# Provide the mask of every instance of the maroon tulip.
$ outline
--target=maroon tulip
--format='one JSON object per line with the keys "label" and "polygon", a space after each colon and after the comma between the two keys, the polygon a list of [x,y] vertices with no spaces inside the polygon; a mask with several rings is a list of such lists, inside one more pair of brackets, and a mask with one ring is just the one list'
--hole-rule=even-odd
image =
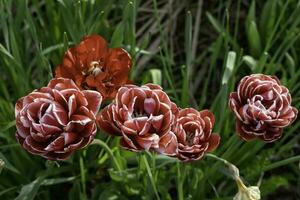
{"label": "maroon tulip", "polygon": [[259,138],[267,142],[273,142],[281,137],[283,128],[291,124],[297,118],[297,109],[291,106],[291,96],[288,89],[280,84],[280,82],[277,77],[260,74],[253,74],[245,77],[241,80],[238,86],[237,92],[231,92],[229,99],[229,105],[230,107],[237,117],[236,128],[239,135],[245,140],[250,140],[255,138]]}
{"label": "maroon tulip", "polygon": [[108,45],[104,38],[98,35],[84,36],[79,44],[67,50],[64,56],[62,64],[57,66],[55,72],[55,77],[61,77],[73,79],[79,88],[90,89],[99,91],[102,95],[104,99],[110,100],[114,98],[118,89],[123,85],[129,83],[128,76],[131,66],[131,58],[127,51],[121,48],[108,48]]}
{"label": "maroon tulip", "polygon": [[219,144],[220,139],[219,135],[212,134],[212,129],[215,121],[214,116],[210,111],[204,110],[200,112],[192,108],[187,108],[179,111],[173,130],[177,137],[178,145],[178,151],[177,156],[180,160],[185,161],[190,161],[197,160],[201,159],[206,152],[210,152],[216,149]]}
{"label": "maroon tulip", "polygon": [[17,130],[16,137],[20,144],[28,151],[33,154],[36,154],[51,160],[62,160],[67,158],[74,150],[85,147],[87,145],[93,140],[97,129],[95,121],[95,116],[100,106],[103,97],[96,91],[86,90],[80,91],[73,81],[69,79],[57,78],[50,81],[48,86],[34,91],[28,95],[18,100],[15,107],[16,123]]}
{"label": "maroon tulip", "polygon": [[99,127],[109,134],[122,136],[121,145],[125,148],[133,151],[150,150],[154,150],[168,155],[172,155],[176,154],[177,145],[176,136],[170,131],[172,124],[173,126],[174,114],[177,109],[176,105],[172,103],[166,93],[163,92],[160,86],[153,84],[148,84],[141,87],[131,85],[127,85],[120,88],[115,99],[116,100],[100,112],[97,117],[97,122]]}

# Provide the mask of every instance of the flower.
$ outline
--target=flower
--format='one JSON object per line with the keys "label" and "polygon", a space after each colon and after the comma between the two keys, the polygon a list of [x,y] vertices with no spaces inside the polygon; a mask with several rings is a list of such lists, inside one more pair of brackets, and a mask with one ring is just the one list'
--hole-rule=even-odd
{"label": "flower", "polygon": [[250,140],[255,138],[259,138],[267,142],[273,142],[281,137],[283,128],[291,124],[297,118],[297,109],[291,106],[291,96],[288,89],[280,84],[280,82],[277,77],[260,74],[253,74],[245,77],[241,80],[238,86],[237,92],[231,92],[229,99],[229,105],[231,109],[237,117],[236,128],[239,136],[245,140]]}
{"label": "flower", "polygon": [[123,85],[129,82],[128,76],[131,66],[131,59],[129,54],[122,48],[115,48],[109,49],[105,40],[100,35],[91,35],[83,38],[79,45],[68,49],[64,56],[63,63],[57,66],[55,72],[55,77],[71,78],[81,89],[90,89],[99,91],[102,95],[104,99],[113,99],[115,96],[118,89]]}
{"label": "flower", "polygon": [[216,149],[219,144],[220,138],[218,134],[212,134],[212,129],[215,121],[214,116],[210,111],[206,110],[200,111],[200,112],[192,108],[186,108],[179,111],[176,118],[176,123],[175,123],[172,131],[174,132],[177,138],[178,144],[178,149],[177,156],[180,160],[184,161],[188,161],[197,160],[201,159],[206,152],[210,152]]}
{"label": "flower", "polygon": [[233,200],[260,200],[261,198],[259,187],[255,186],[246,187],[245,184],[243,187],[239,187],[239,189],[238,193],[234,196]]}
{"label": "flower", "polygon": [[229,171],[233,177],[234,181],[235,180],[238,187],[238,193],[234,196],[233,200],[260,200],[261,198],[260,190],[258,186],[251,186],[247,187],[243,182],[239,174],[239,169],[234,165],[226,161],[226,163],[229,167]]}
{"label": "flower", "polygon": [[74,150],[85,147],[87,145],[93,140],[97,130],[95,119],[102,100],[101,94],[97,91],[87,90],[80,91],[73,81],[69,79],[57,78],[50,81],[47,87],[42,87],[41,89],[35,90],[26,96],[19,99],[16,104],[15,108],[16,124],[17,129],[16,136],[19,143],[28,151],[33,154],[36,154],[51,160],[62,160],[71,155]]}
{"label": "flower", "polygon": [[107,133],[109,134],[121,136],[121,145],[125,148],[132,151],[153,150],[168,155],[176,155],[177,143],[176,136],[170,131],[174,120],[174,115],[177,110],[176,104],[172,103],[167,95],[160,86],[153,84],[147,84],[140,87],[132,85],[127,85],[120,88],[114,101],[100,112],[97,117],[98,126]]}

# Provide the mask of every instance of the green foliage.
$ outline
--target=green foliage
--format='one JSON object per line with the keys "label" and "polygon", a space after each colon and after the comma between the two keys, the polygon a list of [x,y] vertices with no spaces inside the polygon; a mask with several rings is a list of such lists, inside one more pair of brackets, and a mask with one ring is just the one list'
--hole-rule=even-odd
{"label": "green foliage", "polygon": [[262,194],[266,196],[266,195],[274,193],[279,187],[288,187],[289,184],[287,179],[283,176],[273,176],[264,180],[261,186],[261,191],[265,192]]}
{"label": "green foliage", "polygon": [[67,48],[79,42],[85,34],[99,34],[108,40],[111,47],[123,47],[129,51],[133,62],[131,78],[137,85],[152,82],[162,85],[173,101],[184,108],[189,106],[199,109],[210,109],[216,117],[215,132],[221,135],[221,143],[215,154],[235,164],[249,185],[256,185],[260,179],[262,199],[272,198],[280,187],[288,191],[292,199],[300,199],[300,194],[294,188],[299,188],[299,146],[299,119],[289,128],[284,129],[283,137],[275,143],[267,145],[259,141],[245,142],[239,139],[235,133],[234,117],[227,107],[228,94],[236,88],[237,82],[245,75],[252,73],[261,73],[277,75],[290,90],[293,98],[293,105],[300,110],[300,39],[300,5],[297,0],[237,1],[223,1],[115,0],[72,1],[68,0],[46,1],[0,0],[0,181],[0,199],[93,199],[221,199],[232,199],[236,192],[236,187],[225,166],[208,158],[192,163],[180,163],[175,159],[150,153],[134,153],[120,149],[118,139],[109,137],[99,132],[96,142],[85,149],[77,152],[69,159],[63,162],[48,162],[38,156],[30,155],[17,144],[15,136],[14,104],[18,99],[34,89],[46,85],[53,75],[54,67],[60,63]]}

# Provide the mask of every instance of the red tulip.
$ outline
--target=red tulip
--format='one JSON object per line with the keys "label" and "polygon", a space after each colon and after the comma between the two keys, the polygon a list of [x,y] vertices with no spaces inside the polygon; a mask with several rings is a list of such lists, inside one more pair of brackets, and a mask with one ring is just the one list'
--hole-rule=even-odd
{"label": "red tulip", "polygon": [[100,35],[91,35],[83,38],[79,45],[71,48],[64,55],[63,63],[57,66],[55,73],[55,77],[61,77],[73,79],[77,86],[82,89],[90,89],[99,91],[102,95],[104,99],[113,99],[115,96],[118,89],[123,85],[129,82],[128,76],[131,66],[131,59],[129,54],[122,48],[115,48],[109,49],[105,40]]}
{"label": "red tulip", "polygon": [[33,154],[36,154],[51,160],[61,160],[65,159],[73,153],[77,149],[82,148],[89,144],[94,139],[97,129],[95,121],[95,116],[97,113],[103,97],[97,91],[87,90],[80,91],[73,81],[69,79],[57,78],[50,81],[47,87],[36,90],[24,97],[18,100],[15,107],[16,123],[17,130],[16,137],[19,143],[28,151]]}
{"label": "red tulip", "polygon": [[259,138],[267,142],[273,142],[281,137],[283,128],[291,124],[297,118],[297,109],[291,106],[291,96],[288,89],[280,83],[277,77],[260,74],[253,74],[245,77],[241,80],[238,86],[237,92],[231,92],[229,99],[229,106],[235,114],[237,118],[236,127],[239,136],[246,140],[250,140],[255,138]]}
{"label": "red tulip", "polygon": [[166,93],[162,91],[160,86],[153,84],[148,84],[141,87],[131,85],[127,85],[120,88],[116,96],[115,101],[101,111],[97,117],[98,126],[109,134],[121,136],[121,145],[125,148],[133,151],[152,150],[169,155],[173,155],[176,154],[177,146],[176,136],[170,131],[174,120],[174,114],[177,110],[176,104],[172,103]]}
{"label": "red tulip", "polygon": [[178,149],[177,156],[180,160],[185,161],[190,161],[197,160],[201,159],[206,152],[210,152],[216,149],[219,144],[220,138],[218,134],[212,134],[212,130],[214,125],[215,120],[213,115],[209,110],[204,110],[200,112],[192,108],[186,108],[179,111],[176,118],[176,123],[175,123],[172,131],[174,132],[177,138],[178,144]]}

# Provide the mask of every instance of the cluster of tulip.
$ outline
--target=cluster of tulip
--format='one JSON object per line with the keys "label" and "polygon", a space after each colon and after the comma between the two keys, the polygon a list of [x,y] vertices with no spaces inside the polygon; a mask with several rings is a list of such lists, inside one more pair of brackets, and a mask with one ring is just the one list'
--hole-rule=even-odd
{"label": "cluster of tulip", "polygon": [[[115,48],[109,49],[105,40],[96,34],[82,39],[79,45],[69,49],[65,54],[62,63],[56,67],[55,78],[51,80],[47,86],[36,90],[18,100],[15,107],[16,123],[16,137],[19,143],[30,153],[39,155],[52,160],[63,160],[67,158],[77,149],[82,148],[91,143],[97,132],[97,127],[101,129],[108,134],[121,137],[121,146],[128,150],[135,151],[149,150],[177,158],[183,161],[200,160],[205,153],[216,149],[220,141],[219,135],[212,133],[215,120],[213,114],[208,110],[198,111],[192,108],[186,108],[182,109],[172,102],[168,96],[158,84],[147,84],[141,87],[131,84],[128,78],[131,66],[131,59],[128,53],[122,48]],[[290,125],[297,118],[297,109],[291,106],[291,96],[287,88],[281,85],[277,78],[261,74],[254,74],[243,78],[239,84],[237,91],[230,94],[229,105],[237,117],[236,130],[240,137],[246,140],[259,138],[267,142],[271,142],[281,137],[283,127]],[[109,105],[100,110],[101,104],[105,100],[113,100]]]}

